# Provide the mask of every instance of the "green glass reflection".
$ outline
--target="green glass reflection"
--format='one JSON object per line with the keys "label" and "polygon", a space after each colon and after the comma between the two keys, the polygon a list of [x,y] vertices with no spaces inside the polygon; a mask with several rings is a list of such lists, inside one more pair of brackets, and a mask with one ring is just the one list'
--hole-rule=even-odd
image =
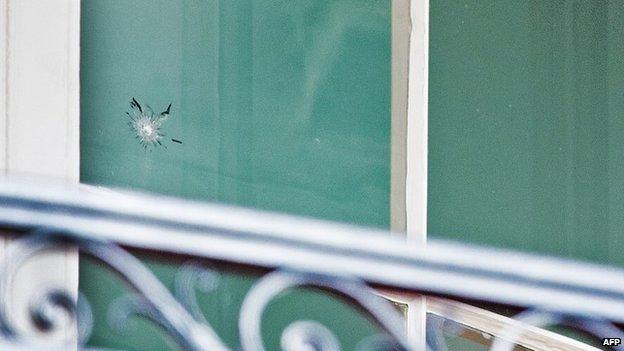
{"label": "green glass reflection", "polygon": [[428,224],[430,235],[624,265],[624,257],[619,250],[624,244],[624,150],[622,143],[624,132],[623,57],[624,3],[616,1],[460,1],[432,0],[430,16],[429,176]]}
{"label": "green glass reflection", "polygon": [[[390,148],[390,1],[328,0],[205,0],[201,1],[139,0],[82,0],[81,45],[81,182],[136,189],[200,200],[207,200],[384,228],[389,226]],[[335,331],[344,349],[354,349],[357,342],[378,330],[346,304],[314,292],[298,292],[276,302],[267,313],[264,332],[268,350],[278,349],[280,330],[295,318],[318,319]],[[145,322],[124,336],[112,331],[106,320],[107,306],[123,292],[122,286],[96,264],[81,259],[80,286],[94,305],[96,319],[91,344],[133,350],[166,350],[173,346],[163,343],[162,332]],[[223,283],[216,292],[202,297],[201,305],[217,332],[235,350],[238,344],[237,321],[240,302],[256,277],[224,272]],[[160,113],[171,103],[170,116],[161,124],[161,144],[145,150],[138,140],[126,114],[132,98]],[[146,260],[157,276],[170,286],[179,262],[166,265]]]}
{"label": "green glass reflection", "polygon": [[[276,0],[232,1],[91,1],[82,4],[81,123],[81,177],[84,182],[141,189],[190,198],[208,200],[387,228],[389,219],[390,41],[390,1],[282,1]],[[165,147],[146,152],[136,141],[125,114],[133,97],[159,112],[172,103],[170,118],[163,125]],[[184,143],[171,143],[171,137]]]}
{"label": "green glass reflection", "polygon": [[[355,350],[358,344],[368,338],[375,338],[380,331],[363,315],[346,301],[340,300],[318,291],[306,290],[294,290],[275,298],[262,316],[262,329],[266,350],[280,350],[281,334],[290,323],[299,320],[313,320],[325,325],[335,334],[343,350]],[[130,319],[128,324],[115,323],[119,320],[110,309],[120,297],[129,292],[116,275],[112,275],[92,260],[83,258],[80,262],[80,289],[92,304],[94,320],[94,331],[89,342],[90,346],[126,350],[181,350],[162,329],[153,323],[139,318]],[[239,310],[247,292],[255,281],[255,276],[234,272],[221,270],[215,290],[205,293],[198,291],[198,304],[211,327],[232,350],[239,350],[238,328]],[[176,273],[187,260],[169,257],[165,263],[162,256],[139,255],[143,263],[158,276],[160,281],[173,292]],[[210,270],[218,268],[207,266]]]}

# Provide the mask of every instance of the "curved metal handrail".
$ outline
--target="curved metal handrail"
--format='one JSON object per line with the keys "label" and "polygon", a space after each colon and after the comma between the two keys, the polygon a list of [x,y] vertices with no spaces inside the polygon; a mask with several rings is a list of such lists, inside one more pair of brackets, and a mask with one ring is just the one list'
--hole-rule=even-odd
{"label": "curved metal handrail", "polygon": [[200,203],[131,192],[112,192],[82,185],[53,185],[7,180],[0,182],[0,225],[30,228],[43,226],[136,248],[166,251],[269,268],[292,267],[318,273],[343,274],[360,278],[370,284],[456,298],[478,299],[524,307],[545,306],[567,313],[588,314],[618,322],[624,322],[624,269],[497,249],[433,240],[429,240],[426,248],[410,244],[386,232],[233,207]]}
{"label": "curved metal handrail", "polygon": [[74,241],[109,243],[129,248],[156,250],[276,270],[283,267],[317,277],[349,277],[370,286],[381,286],[388,289],[463,300],[467,299],[512,305],[524,309],[546,311],[555,316],[570,316],[614,323],[624,323],[624,269],[509,251],[434,240],[430,240],[426,247],[409,244],[387,232],[277,214],[212,204],[199,203],[151,195],[79,185],[55,184],[6,179],[0,182],[0,226],[26,230],[44,228],[69,235]]}

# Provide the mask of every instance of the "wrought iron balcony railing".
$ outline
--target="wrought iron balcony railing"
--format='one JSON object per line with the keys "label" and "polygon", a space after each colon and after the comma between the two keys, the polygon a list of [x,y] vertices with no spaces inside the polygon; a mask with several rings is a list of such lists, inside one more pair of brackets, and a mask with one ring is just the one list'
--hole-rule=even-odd
{"label": "wrought iron balcony railing", "polygon": [[[392,340],[393,349],[412,349],[405,337],[405,318],[376,292],[380,289],[392,295],[422,295],[436,298],[439,314],[439,298],[510,306],[522,311],[517,319],[542,327],[549,325],[567,325],[584,331],[598,338],[621,338],[624,321],[624,270],[509,251],[431,240],[426,247],[412,245],[389,233],[275,214],[126,192],[115,192],[84,186],[54,185],[5,180],[0,183],[0,226],[19,235],[4,252],[0,306],[1,349],[36,350],[68,349],[68,342],[45,342],[19,332],[9,308],[12,282],[19,267],[28,259],[39,252],[61,246],[77,247],[81,252],[97,259],[120,275],[137,292],[128,301],[127,308],[152,320],[163,328],[185,350],[228,350],[227,346],[203,317],[195,302],[194,286],[206,271],[196,264],[181,268],[174,295],[131,252],[136,249],[163,252],[250,268],[265,273],[246,296],[239,317],[239,336],[243,350],[264,350],[260,331],[263,312],[269,302],[281,292],[298,286],[312,286],[347,297],[377,322]],[[73,291],[48,291],[31,309],[33,323],[43,330],[53,328],[50,306],[62,307],[78,320],[79,343],[84,342],[88,331],[89,312],[83,303],[75,304]],[[282,347],[288,350],[338,350],[328,327],[305,321],[293,322],[284,332]],[[508,324],[504,339],[494,342],[492,348],[498,350],[513,349],[514,337],[521,337],[516,324]],[[443,343],[436,342],[435,328],[428,328],[428,349],[444,349]]]}

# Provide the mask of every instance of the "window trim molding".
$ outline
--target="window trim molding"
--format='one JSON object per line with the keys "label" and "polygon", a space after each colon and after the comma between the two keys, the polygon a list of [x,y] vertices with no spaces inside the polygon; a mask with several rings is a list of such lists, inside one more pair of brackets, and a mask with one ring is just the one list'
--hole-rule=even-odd
{"label": "window trim molding", "polygon": [[[6,175],[24,175],[59,179],[71,183],[79,183],[79,70],[80,48],[80,0],[50,0],[43,2],[36,0],[0,0],[0,59],[4,64],[0,73],[0,149],[0,172]],[[28,261],[21,276],[29,277],[16,285],[16,295],[24,298],[14,300],[14,306],[20,317],[21,328],[32,329],[27,312],[30,301],[26,301],[26,292],[44,284],[60,285],[77,294],[78,286],[78,253],[68,249],[62,252],[46,254]],[[0,239],[0,259],[9,240],[4,237]],[[66,338],[75,338],[75,331],[67,327],[63,332]]]}
{"label": "window trim molding", "polygon": [[[429,0],[392,0],[392,55],[391,114],[391,162],[390,229],[396,233],[402,233],[409,243],[425,244],[427,228],[427,151],[428,119],[428,51]],[[424,297],[413,297],[402,302],[407,305],[407,325],[408,341],[417,349],[426,349],[426,301]]]}

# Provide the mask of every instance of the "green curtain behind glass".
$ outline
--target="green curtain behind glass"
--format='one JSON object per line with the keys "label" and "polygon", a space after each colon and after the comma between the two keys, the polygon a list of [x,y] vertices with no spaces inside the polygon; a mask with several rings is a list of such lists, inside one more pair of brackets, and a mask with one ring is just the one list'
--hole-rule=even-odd
{"label": "green curtain behind glass", "polygon": [[428,223],[430,236],[448,238],[624,265],[624,256],[619,252],[624,244],[624,51],[624,1],[460,1],[432,0],[430,12],[429,178]]}
{"label": "green curtain behind glass", "polygon": [[[329,0],[325,1],[290,0],[190,1],[101,1],[89,0],[82,4],[81,177],[84,182],[141,189],[202,200],[208,200],[382,227],[388,227],[390,97],[390,1]],[[163,126],[166,147],[145,152],[134,139],[125,115],[131,97],[159,112],[172,102],[171,116]],[[181,140],[183,144],[171,143],[170,138]]]}
{"label": "green curtain behind glass", "polygon": [[[390,148],[390,1],[326,0],[206,0],[202,1],[138,0],[83,0],[81,42],[81,182],[131,188],[201,200],[208,200],[384,228],[389,226]],[[287,323],[299,318],[316,319],[337,331],[344,349],[353,349],[358,341],[376,332],[375,327],[347,305],[310,291],[281,297],[267,313],[265,336],[268,349],[278,349],[279,333]],[[121,284],[92,263],[81,260],[80,287],[93,302],[96,320],[93,345],[140,350],[168,349],[156,328],[143,323],[124,337],[109,328],[106,321],[107,305],[124,291]],[[254,278],[224,272],[219,290],[201,297],[201,304],[214,328],[232,347],[237,348],[237,321],[239,304]],[[159,112],[172,103],[170,118],[162,125],[164,146],[145,151],[135,139],[126,115],[131,97]],[[145,259],[163,281],[171,288],[178,262],[166,265],[153,263],[146,255]]]}

